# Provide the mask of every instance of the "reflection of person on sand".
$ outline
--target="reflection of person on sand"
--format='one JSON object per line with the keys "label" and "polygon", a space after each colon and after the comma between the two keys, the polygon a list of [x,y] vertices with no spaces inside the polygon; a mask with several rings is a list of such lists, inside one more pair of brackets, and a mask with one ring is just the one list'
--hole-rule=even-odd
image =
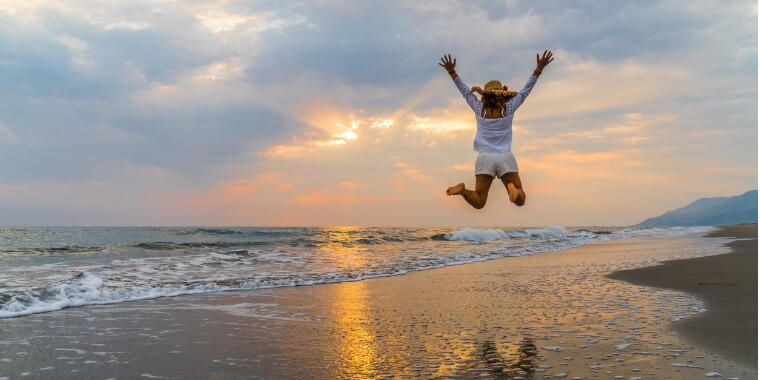
{"label": "reflection of person on sand", "polygon": [[[515,111],[523,102],[530,92],[542,71],[553,59],[551,51],[544,51],[541,57],[536,55],[537,67],[522,89],[518,92],[510,91],[497,80],[488,81],[482,89],[476,86],[471,89],[460,79],[455,71],[456,59],[452,60],[450,55],[442,57],[440,65],[446,69],[476,116],[477,128],[473,149],[479,153],[475,167],[476,181],[475,190],[467,190],[463,182],[447,189],[447,195],[462,195],[465,200],[476,209],[484,207],[493,178],[499,177],[507,189],[510,201],[519,206],[525,203],[526,196],[522,187],[515,157],[511,152],[512,132],[512,122]],[[482,96],[480,101],[472,93],[477,92]]]}
{"label": "reflection of person on sand", "polygon": [[519,348],[517,351],[514,359],[510,360],[503,357],[499,354],[499,350],[493,341],[486,341],[482,344],[481,349],[482,360],[490,371],[491,378],[508,380],[517,378],[532,379],[538,364],[536,356],[536,347],[531,338],[525,338],[517,344]]}

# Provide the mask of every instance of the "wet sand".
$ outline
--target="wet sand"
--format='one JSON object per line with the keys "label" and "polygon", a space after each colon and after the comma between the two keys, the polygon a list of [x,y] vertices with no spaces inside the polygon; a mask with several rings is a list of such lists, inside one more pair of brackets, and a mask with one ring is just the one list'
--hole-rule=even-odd
{"label": "wet sand", "polygon": [[758,318],[757,309],[757,243],[758,232],[756,224],[745,225],[723,226],[717,231],[706,235],[710,237],[730,237],[743,239],[732,241],[727,244],[733,252],[715,256],[669,261],[650,267],[615,272],[608,277],[627,281],[635,284],[673,289],[694,294],[706,302],[707,311],[695,317],[680,321],[675,324],[676,329],[690,341],[716,352],[723,356],[757,368],[757,322]]}
{"label": "wet sand", "polygon": [[[272,378],[479,378],[494,379],[595,378],[692,379],[719,372],[723,378],[757,378],[757,370],[687,340],[677,333],[675,321],[690,319],[704,310],[706,304],[694,295],[676,290],[636,285],[604,277],[612,271],[656,265],[661,260],[698,257],[728,252],[726,238],[689,237],[633,239],[591,244],[570,250],[462,265],[410,273],[406,275],[337,284],[198,295],[68,309],[57,312],[0,320],[0,378],[178,378],[187,379]],[[346,261],[356,257],[345,251]]]}

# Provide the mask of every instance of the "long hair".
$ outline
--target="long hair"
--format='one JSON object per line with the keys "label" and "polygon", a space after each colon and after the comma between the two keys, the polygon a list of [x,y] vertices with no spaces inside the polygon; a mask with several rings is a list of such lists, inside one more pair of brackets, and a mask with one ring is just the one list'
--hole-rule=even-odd
{"label": "long hair", "polygon": [[480,94],[481,96],[481,100],[483,103],[484,108],[495,109],[502,109],[505,105],[514,95],[504,95],[492,92],[493,91],[485,91],[481,88],[477,86],[473,86],[471,90]]}
{"label": "long hair", "polygon": [[498,95],[490,92],[486,92],[482,95],[481,100],[483,103],[484,108],[495,109],[502,109],[505,105],[514,95]]}

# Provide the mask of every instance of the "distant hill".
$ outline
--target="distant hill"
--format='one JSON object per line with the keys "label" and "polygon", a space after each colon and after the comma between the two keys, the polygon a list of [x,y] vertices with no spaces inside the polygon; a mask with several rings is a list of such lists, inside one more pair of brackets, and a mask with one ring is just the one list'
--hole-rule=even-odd
{"label": "distant hill", "polygon": [[704,226],[749,223],[758,223],[758,190],[751,190],[739,196],[707,198],[701,198],[681,208],[667,212],[660,216],[647,219],[639,224],[639,226]]}

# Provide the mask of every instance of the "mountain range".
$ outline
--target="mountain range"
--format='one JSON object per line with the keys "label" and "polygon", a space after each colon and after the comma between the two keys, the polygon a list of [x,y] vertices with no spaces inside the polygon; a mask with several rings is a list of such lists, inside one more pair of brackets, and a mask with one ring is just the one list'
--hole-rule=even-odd
{"label": "mountain range", "polygon": [[758,190],[750,190],[740,195],[725,197],[701,198],[681,208],[667,212],[662,215],[644,220],[637,226],[702,226],[723,225],[745,223],[758,223]]}

